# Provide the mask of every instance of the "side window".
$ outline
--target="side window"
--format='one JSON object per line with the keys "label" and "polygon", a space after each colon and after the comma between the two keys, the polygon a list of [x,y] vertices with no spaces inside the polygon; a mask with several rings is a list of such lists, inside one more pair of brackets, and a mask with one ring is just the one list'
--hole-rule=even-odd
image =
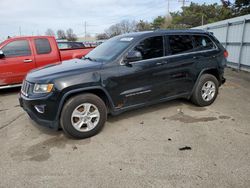
{"label": "side window", "polygon": [[185,53],[188,52],[193,51],[193,47],[192,38],[188,35],[169,35],[169,42],[170,50],[170,54],[174,55],[175,54]]}
{"label": "side window", "polygon": [[207,37],[206,36],[202,36],[194,35],[193,37],[195,45],[195,49],[193,50],[197,51],[204,50],[214,49],[215,47],[214,43]]}
{"label": "side window", "polygon": [[141,52],[143,59],[144,60],[153,58],[162,57],[163,55],[164,50],[163,49],[163,38],[162,36],[159,36],[155,37],[151,37],[144,40],[137,45],[134,49],[135,50]]}
{"label": "side window", "polygon": [[35,45],[37,54],[49,54],[51,51],[51,47],[49,42],[48,39],[42,38],[40,39],[35,39]]}
{"label": "side window", "polygon": [[5,57],[11,57],[26,56],[30,56],[31,54],[31,50],[29,44],[30,43],[26,40],[19,40],[11,42],[2,48],[3,54],[4,52]]}

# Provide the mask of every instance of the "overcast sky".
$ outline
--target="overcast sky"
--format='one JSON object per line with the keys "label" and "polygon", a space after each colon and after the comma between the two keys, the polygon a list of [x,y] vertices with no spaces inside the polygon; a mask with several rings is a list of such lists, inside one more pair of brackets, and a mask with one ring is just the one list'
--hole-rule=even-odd
{"label": "overcast sky", "polygon": [[[19,27],[21,30],[21,35],[33,35],[44,34],[48,27],[54,30],[72,28],[77,35],[83,36],[84,32],[84,23],[86,20],[87,26],[87,33],[94,35],[103,31],[111,25],[125,19],[134,20],[145,20],[152,21],[152,19],[159,15],[165,15],[167,11],[167,0],[0,0],[0,4],[1,8],[0,13],[0,40],[8,36],[14,36],[19,35]],[[170,0],[170,11],[180,10],[181,4],[178,0]],[[193,2],[200,3],[220,3],[220,0],[192,0]],[[189,4],[191,0],[190,0],[185,4]]]}

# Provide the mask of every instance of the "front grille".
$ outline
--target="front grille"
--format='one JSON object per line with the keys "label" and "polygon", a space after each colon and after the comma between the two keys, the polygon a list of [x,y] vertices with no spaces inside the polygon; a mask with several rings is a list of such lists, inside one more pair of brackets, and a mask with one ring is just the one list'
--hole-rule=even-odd
{"label": "front grille", "polygon": [[31,88],[32,84],[24,80],[22,85],[21,92],[24,96],[28,97],[29,92]]}

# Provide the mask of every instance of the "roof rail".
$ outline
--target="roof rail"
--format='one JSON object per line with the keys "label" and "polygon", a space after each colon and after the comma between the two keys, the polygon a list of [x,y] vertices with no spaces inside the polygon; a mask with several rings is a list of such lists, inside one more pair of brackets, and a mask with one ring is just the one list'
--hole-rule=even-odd
{"label": "roof rail", "polygon": [[201,29],[193,29],[189,28],[191,29],[155,29],[154,32],[172,32],[170,31],[175,32],[202,32],[207,33],[208,31]]}

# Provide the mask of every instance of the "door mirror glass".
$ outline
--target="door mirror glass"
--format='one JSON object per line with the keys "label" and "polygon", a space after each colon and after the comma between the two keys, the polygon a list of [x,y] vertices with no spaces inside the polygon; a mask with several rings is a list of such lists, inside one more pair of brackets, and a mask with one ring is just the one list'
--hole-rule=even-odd
{"label": "door mirror glass", "polygon": [[142,56],[141,52],[135,50],[128,52],[128,53],[125,59],[125,63],[134,62],[134,61],[138,61],[142,60]]}
{"label": "door mirror glass", "polygon": [[2,50],[0,50],[0,59],[4,58],[5,56]]}

